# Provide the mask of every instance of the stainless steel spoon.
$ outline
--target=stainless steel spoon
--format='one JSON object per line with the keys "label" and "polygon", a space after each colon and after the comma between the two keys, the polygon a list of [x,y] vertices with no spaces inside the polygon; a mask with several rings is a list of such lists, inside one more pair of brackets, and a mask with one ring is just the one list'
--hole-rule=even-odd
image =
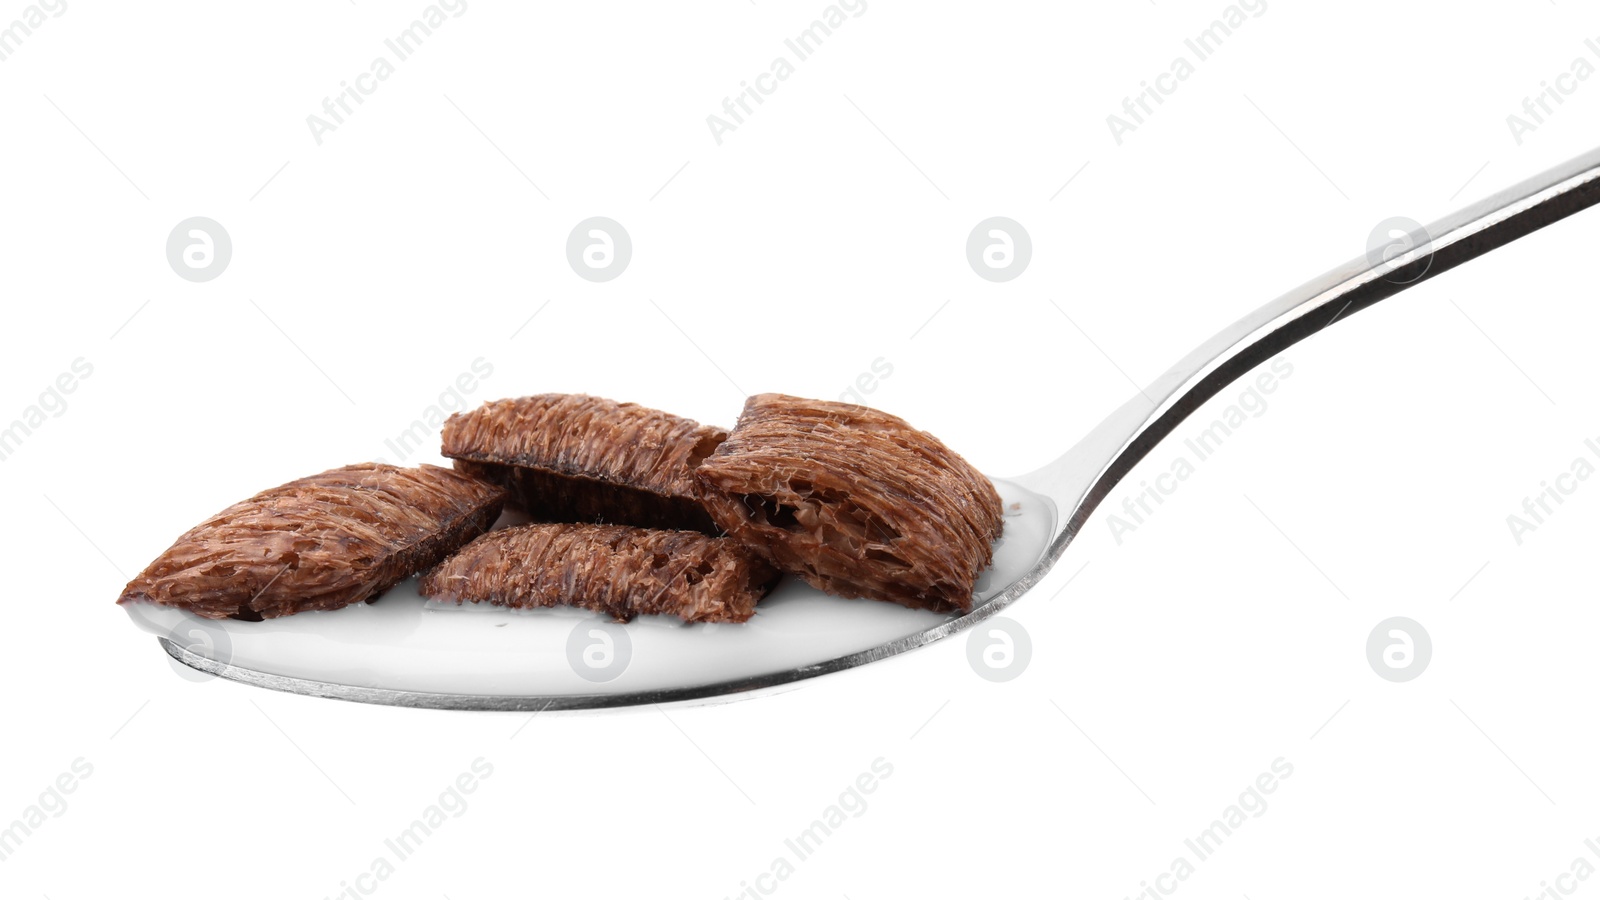
{"label": "stainless steel spoon", "polygon": [[651,689],[577,693],[449,693],[314,680],[261,671],[209,656],[164,637],[160,645],[176,660],[204,673],[276,690],[369,703],[432,708],[510,710],[583,709],[697,700],[747,694],[889,658],[961,632],[999,613],[1039,583],[1119,481],[1167,435],[1207,400],[1280,351],[1380,301],[1600,201],[1600,150],[1596,150],[1468,207],[1414,234],[1386,259],[1370,254],[1313,280],[1257,310],[1198,347],[1052,463],[1036,472],[998,482],[1048,505],[1053,513],[1052,540],[1029,560],[997,562],[973,611],[866,649],[740,677]]}

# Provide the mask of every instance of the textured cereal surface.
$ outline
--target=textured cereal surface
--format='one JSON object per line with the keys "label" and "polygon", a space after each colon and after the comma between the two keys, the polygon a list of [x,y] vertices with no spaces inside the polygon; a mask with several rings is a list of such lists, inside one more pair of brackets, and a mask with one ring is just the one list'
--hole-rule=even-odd
{"label": "textured cereal surface", "polygon": [[578,394],[546,394],[491,402],[469,412],[452,415],[443,428],[443,455],[456,461],[456,469],[508,488],[510,506],[542,521],[620,524],[719,533],[700,501],[691,470],[726,437],[726,431],[646,407]]}
{"label": "textured cereal surface", "polygon": [[782,571],[797,575],[818,589],[840,596],[872,598],[935,611],[969,611],[976,578],[992,561],[992,544],[1002,530],[1002,505],[991,482],[934,436],[915,429],[900,418],[867,407],[774,394],[751,396],[732,434],[696,470],[704,501],[716,522],[731,537],[759,551]]}
{"label": "textured cereal surface", "polygon": [[147,601],[182,608],[208,618],[271,618],[306,610],[334,609],[375,597],[406,578],[429,567],[486,530],[499,514],[505,493],[499,488],[432,465],[411,469],[378,464],[359,464],[336,469],[275,487],[225,509],[180,537],[175,544],[127,585],[118,602]]}
{"label": "textured cereal surface", "polygon": [[477,539],[422,578],[423,595],[444,602],[483,602],[515,608],[578,606],[627,621],[638,615],[673,615],[690,622],[745,622],[754,614],[757,602],[767,593],[779,574],[763,560],[726,538],[714,538],[695,532],[573,524],[534,524],[493,531]]}

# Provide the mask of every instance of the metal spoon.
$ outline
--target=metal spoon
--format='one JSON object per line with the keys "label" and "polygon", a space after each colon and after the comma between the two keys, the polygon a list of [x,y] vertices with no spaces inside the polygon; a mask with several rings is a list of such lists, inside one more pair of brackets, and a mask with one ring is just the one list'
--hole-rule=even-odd
{"label": "metal spoon", "polygon": [[[699,682],[688,671],[673,683],[632,689],[623,680],[606,690],[433,691],[398,685],[398,675],[369,672],[340,682],[310,679],[243,666],[221,654],[202,652],[164,636],[160,645],[176,660],[203,673],[276,690],[369,703],[432,708],[508,710],[583,709],[697,700],[747,694],[886,659],[961,632],[999,613],[1039,583],[1119,481],[1167,435],[1207,400],[1280,351],[1380,301],[1600,201],[1600,150],[1596,150],[1479,202],[1413,234],[1391,256],[1361,258],[1313,280],[1257,310],[1198,347],[1052,463],[1034,473],[996,481],[1008,503],[1022,497],[1035,515],[1044,514],[1049,538],[1025,553],[999,553],[970,614],[941,620],[907,619],[913,631],[842,655],[818,641],[816,658]],[[797,598],[802,603],[824,602],[820,596]],[[712,649],[725,632],[710,636]]]}

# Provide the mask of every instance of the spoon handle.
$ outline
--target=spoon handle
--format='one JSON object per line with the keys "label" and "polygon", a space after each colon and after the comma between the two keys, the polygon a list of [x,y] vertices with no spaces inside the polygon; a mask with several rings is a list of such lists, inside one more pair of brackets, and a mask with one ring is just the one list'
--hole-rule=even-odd
{"label": "spoon handle", "polygon": [[1154,446],[1211,397],[1281,351],[1331,325],[1419,283],[1600,202],[1600,149],[1596,149],[1412,232],[1389,247],[1376,250],[1303,285],[1244,317],[1191,352],[1054,462],[1014,481],[1051,498],[1057,503],[1060,531],[1037,569],[990,604],[993,613],[1042,577],[1081,529],[1101,501]]}

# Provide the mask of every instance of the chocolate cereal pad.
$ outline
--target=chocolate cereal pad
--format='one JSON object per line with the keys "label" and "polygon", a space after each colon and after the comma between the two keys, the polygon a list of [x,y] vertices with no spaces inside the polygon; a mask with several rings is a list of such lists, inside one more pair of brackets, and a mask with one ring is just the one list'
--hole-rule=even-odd
{"label": "chocolate cereal pad", "polygon": [[454,460],[457,470],[507,488],[510,506],[540,521],[614,524],[720,533],[699,497],[692,471],[726,436],[726,431],[646,407],[580,394],[547,394],[490,402],[472,411],[451,416],[443,428],[443,455]]}
{"label": "chocolate cereal pad", "polygon": [[433,565],[488,529],[500,512],[505,493],[499,488],[432,465],[413,469],[368,463],[338,468],[272,488],[225,509],[189,531],[127,585],[118,603],[145,601],[184,609],[205,618],[261,620],[309,610],[330,610],[373,599],[406,578]]}
{"label": "chocolate cereal pad", "polygon": [[498,530],[482,536],[427,574],[420,585],[424,596],[445,602],[479,602],[514,608],[532,608],[568,605],[589,609],[626,622],[638,615],[673,615],[689,622],[746,622],[755,612],[757,602],[769,591],[779,574],[761,558],[730,540],[693,532],[575,524],[534,524]]}
{"label": "chocolate cereal pad", "polygon": [[941,612],[970,612],[976,578],[992,562],[992,543],[1002,531],[1001,501],[990,481],[931,434],[914,429],[902,419],[868,407],[767,393],[750,397],[734,430],[695,471],[705,505],[727,534],[818,589],[840,596],[876,599]]}

